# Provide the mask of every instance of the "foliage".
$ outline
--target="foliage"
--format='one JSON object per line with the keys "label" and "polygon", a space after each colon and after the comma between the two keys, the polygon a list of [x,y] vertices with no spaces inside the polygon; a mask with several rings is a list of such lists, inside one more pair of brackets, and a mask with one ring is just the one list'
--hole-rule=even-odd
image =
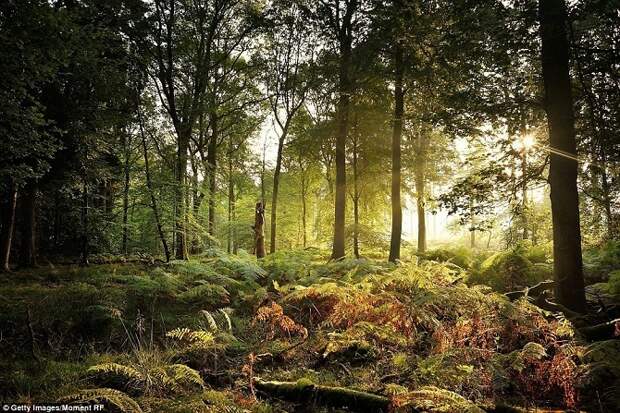
{"label": "foliage", "polygon": [[611,273],[616,270],[620,270],[620,241],[609,241],[597,246],[584,249],[584,269],[585,275],[590,283],[596,282],[605,281],[609,278]]}
{"label": "foliage", "polygon": [[59,400],[60,402],[77,403],[103,403],[113,411],[112,409],[118,409],[118,411],[125,413],[142,413],[142,410],[134,400],[123,392],[114,389],[106,388],[99,388],[95,389],[87,389],[65,396]]}
{"label": "foliage", "polygon": [[546,262],[532,262],[529,257],[531,257],[535,260],[540,261],[544,260],[545,254],[534,248],[529,249],[520,243],[518,246],[509,250],[495,253],[482,262],[480,268],[473,271],[466,281],[470,284],[482,284],[490,286],[494,291],[504,292],[522,289],[528,286],[532,286],[542,281],[552,278],[552,267]]}

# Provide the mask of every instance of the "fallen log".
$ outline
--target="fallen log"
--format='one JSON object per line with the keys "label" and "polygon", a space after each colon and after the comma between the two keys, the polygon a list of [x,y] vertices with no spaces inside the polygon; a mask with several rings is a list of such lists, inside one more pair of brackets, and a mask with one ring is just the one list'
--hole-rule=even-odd
{"label": "fallen log", "polygon": [[620,318],[604,323],[599,324],[591,326],[582,327],[578,329],[582,336],[589,341],[599,341],[611,339],[620,339]]}
{"label": "fallen log", "polygon": [[254,377],[253,383],[256,390],[269,396],[293,402],[333,407],[334,408],[346,408],[354,412],[381,413],[388,413],[391,402],[389,398],[376,394],[340,387],[335,387],[319,385],[315,384],[308,380],[301,379],[296,382],[266,381]]}
{"label": "fallen log", "polygon": [[551,280],[547,280],[539,283],[531,287],[528,287],[522,290],[513,291],[503,294],[512,301],[513,301],[524,296],[532,297],[535,298],[539,296],[544,292],[553,288],[555,282]]}

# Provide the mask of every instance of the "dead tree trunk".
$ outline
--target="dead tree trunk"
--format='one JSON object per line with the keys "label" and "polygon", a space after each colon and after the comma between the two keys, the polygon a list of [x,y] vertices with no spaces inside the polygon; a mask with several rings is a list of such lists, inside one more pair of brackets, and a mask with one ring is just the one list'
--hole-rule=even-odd
{"label": "dead tree trunk", "polygon": [[255,222],[253,228],[255,236],[255,254],[257,258],[263,258],[265,255],[265,248],[264,225],[264,206],[262,202],[257,202],[255,209]]}
{"label": "dead tree trunk", "polygon": [[37,262],[36,237],[36,201],[38,190],[35,184],[30,184],[25,191],[22,192],[23,196],[21,204],[22,212],[22,237],[20,251],[20,265],[24,267],[31,267],[36,266]]}
{"label": "dead tree trunk", "polygon": [[2,262],[2,271],[10,271],[10,256],[15,223],[15,218],[17,198],[17,186],[13,180],[9,180],[8,189],[6,211],[3,215],[2,236],[0,242],[0,250]]}
{"label": "dead tree trunk", "polygon": [[540,33],[542,42],[542,64],[546,98],[545,107],[547,114],[551,152],[550,159],[549,179],[551,190],[552,218],[553,224],[555,296],[558,302],[573,311],[584,312],[586,307],[582,261],[581,240],[577,183],[578,166],[574,125],[573,103],[569,70],[569,48],[566,29],[566,6],[564,0],[539,0]]}

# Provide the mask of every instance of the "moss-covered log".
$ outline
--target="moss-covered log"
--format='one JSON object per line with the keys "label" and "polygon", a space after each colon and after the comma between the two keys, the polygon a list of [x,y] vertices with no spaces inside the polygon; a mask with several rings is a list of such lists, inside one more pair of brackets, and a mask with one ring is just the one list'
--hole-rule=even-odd
{"label": "moss-covered log", "polygon": [[274,397],[293,402],[304,403],[311,403],[315,405],[328,406],[336,408],[346,408],[351,411],[360,412],[377,413],[388,412],[391,403],[389,398],[375,394],[342,387],[335,387],[319,385],[312,383],[311,381],[302,379],[295,382],[265,381],[255,377],[253,382],[256,390],[271,397]]}

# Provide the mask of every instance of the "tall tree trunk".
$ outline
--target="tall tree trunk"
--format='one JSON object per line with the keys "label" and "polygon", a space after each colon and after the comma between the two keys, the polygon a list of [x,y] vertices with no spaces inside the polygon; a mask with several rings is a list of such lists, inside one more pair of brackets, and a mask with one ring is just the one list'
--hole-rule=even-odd
{"label": "tall tree trunk", "polygon": [[88,218],[89,201],[88,184],[85,176],[82,191],[81,219],[81,242],[80,240],[81,248],[80,246],[81,252],[80,265],[85,266],[89,265],[88,257],[89,255],[89,216]]}
{"label": "tall tree trunk", "polygon": [[124,173],[123,200],[122,223],[122,253],[126,255],[128,254],[128,214],[129,200],[130,178],[129,152],[127,135],[123,132],[122,142],[124,149]]}
{"label": "tall tree trunk", "polygon": [[166,262],[169,262],[171,256],[166,237],[163,231],[160,217],[151,177],[146,139],[144,132],[142,123],[140,118],[140,126],[142,138],[142,144],[144,160],[146,183],[155,220],[157,232],[160,239],[165,256]]}
{"label": "tall tree trunk", "polygon": [[[425,163],[421,158],[416,164],[415,178],[416,192],[417,217],[418,219],[418,239],[417,246],[418,252],[423,253],[427,250],[427,246],[426,211],[425,210],[426,195],[425,186],[426,185],[425,178]],[[419,156],[424,157],[424,154],[419,154]]]}
{"label": "tall tree trunk", "polygon": [[470,248],[475,250],[476,246],[476,222],[474,210],[474,202],[471,198],[470,201],[469,205],[470,213]]}
{"label": "tall tree trunk", "polygon": [[352,40],[350,30],[351,22],[342,22],[343,26],[348,26],[348,29],[341,29],[342,34],[340,39],[339,86],[339,99],[337,109],[337,126],[335,156],[336,176],[334,218],[334,233],[333,240],[332,259],[338,260],[345,256],[345,230],[346,196],[346,141],[348,136],[349,118],[350,96],[352,89],[350,74],[350,68],[352,55],[351,48]]}
{"label": "tall tree trunk", "polygon": [[227,246],[227,252],[231,253],[233,249],[233,242],[234,244],[233,235],[233,220],[234,198],[235,192],[234,192],[233,169],[232,160],[231,158],[232,154],[229,154],[228,165],[228,223]]}
{"label": "tall tree trunk", "polygon": [[207,152],[207,159],[209,183],[209,199],[208,222],[208,231],[209,235],[214,236],[215,228],[215,212],[216,180],[217,158],[217,147],[219,136],[218,116],[213,112],[210,116],[210,123],[212,129]]}
{"label": "tall tree trunk", "polygon": [[391,183],[391,237],[389,259],[390,262],[395,262],[400,259],[400,250],[402,231],[402,215],[401,192],[401,140],[403,124],[404,104],[403,75],[404,64],[403,59],[403,51],[401,46],[397,41],[395,45],[394,56],[395,81],[394,102],[394,112],[392,142],[392,160]]}
{"label": "tall tree trunk", "polygon": [[24,267],[31,267],[36,266],[37,262],[36,237],[36,201],[38,190],[35,184],[29,184],[26,189],[22,192],[23,196],[21,205],[22,211],[22,238],[20,252],[20,265]]}
{"label": "tall tree trunk", "polygon": [[257,202],[255,209],[255,222],[253,228],[255,236],[255,254],[257,258],[263,258],[265,255],[265,248],[264,225],[264,207],[262,202]]}
{"label": "tall tree trunk", "polygon": [[191,130],[188,127],[188,131],[185,131],[178,136],[178,146],[176,172],[177,185],[176,192],[176,215],[175,219],[176,245],[176,259],[187,259],[188,255],[187,249],[186,216],[186,201],[187,155],[190,137],[189,134]]}
{"label": "tall tree trunk", "polygon": [[307,184],[306,170],[302,168],[301,185],[301,193],[302,215],[302,242],[303,248],[307,248],[307,188],[308,182]]}
{"label": "tall tree trunk", "polygon": [[18,191],[17,186],[13,180],[10,180],[8,188],[6,211],[3,215],[2,234],[0,241],[0,250],[2,262],[2,270],[7,272],[10,271],[10,256],[12,245],[13,236],[15,224],[15,220],[17,197]]}
{"label": "tall tree trunk", "polygon": [[353,205],[354,218],[353,239],[353,251],[356,258],[360,258],[359,239],[359,198],[360,198],[358,177],[358,136],[357,131],[354,135],[353,148],[353,182],[354,186]]}
{"label": "tall tree trunk", "polygon": [[[528,147],[527,149],[523,144],[521,156],[521,165],[522,181],[521,185],[522,199],[521,213],[522,217],[522,239],[526,241],[529,237],[528,220],[528,198],[527,189],[528,185],[527,170],[528,167],[527,156]],[[524,115],[522,113],[521,118],[520,138],[524,141],[527,133],[527,129],[525,123]]]}
{"label": "tall tree trunk", "polygon": [[278,194],[282,162],[283,149],[287,134],[289,122],[287,121],[284,126],[280,137],[278,143],[277,155],[276,160],[276,165],[274,174],[271,209],[270,236],[270,246],[269,250],[273,254],[276,250],[276,241],[277,219],[277,208]]}
{"label": "tall tree trunk", "polygon": [[566,6],[564,0],[539,0],[540,31],[542,42],[542,66],[546,97],[545,106],[547,114],[551,154],[549,176],[551,195],[554,249],[554,264],[555,296],[558,302],[573,311],[584,312],[586,308],[582,262],[581,239],[579,216],[579,205],[577,185],[578,164],[576,154],[573,106],[569,68],[569,48],[566,30]]}

